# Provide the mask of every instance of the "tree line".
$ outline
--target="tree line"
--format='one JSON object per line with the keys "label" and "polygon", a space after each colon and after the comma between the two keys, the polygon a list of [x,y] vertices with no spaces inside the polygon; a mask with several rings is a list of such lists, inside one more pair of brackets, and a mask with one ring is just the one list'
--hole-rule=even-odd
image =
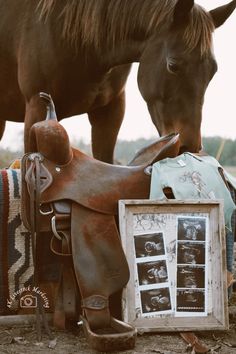
{"label": "tree line", "polygon": [[[225,140],[220,137],[203,137],[202,142],[204,151],[213,157],[217,157],[220,148],[223,148],[221,153],[219,157],[219,161],[222,166],[236,166],[236,140],[226,139]],[[155,141],[155,139],[145,139],[141,138],[143,139],[138,139],[134,141],[118,141],[115,152],[115,156],[117,160],[124,164],[125,164],[132,159],[137,151],[141,148]]]}
{"label": "tree line", "polygon": [[[211,156],[216,157],[221,146],[223,149],[219,159],[219,162],[224,166],[236,166],[236,140],[226,139],[222,145],[222,137],[203,137],[203,147],[206,152]],[[140,138],[134,141],[118,140],[115,151],[115,161],[120,164],[126,165],[134,156],[137,151],[142,148],[152,143],[155,139],[148,139]],[[9,166],[11,162],[17,158],[20,158],[23,154],[22,150],[12,152],[14,151],[0,148],[0,168],[4,168]],[[81,139],[77,141],[72,141],[72,146],[76,146],[82,151],[90,155],[91,155],[91,145],[86,143]]]}

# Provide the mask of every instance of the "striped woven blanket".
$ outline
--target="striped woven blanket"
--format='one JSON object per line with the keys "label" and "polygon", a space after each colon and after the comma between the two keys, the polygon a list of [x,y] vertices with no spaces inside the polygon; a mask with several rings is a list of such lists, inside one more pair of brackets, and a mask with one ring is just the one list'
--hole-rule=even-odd
{"label": "striped woven blanket", "polygon": [[[4,314],[8,313],[7,300],[20,289],[31,284],[33,272],[33,267],[31,247],[31,241],[30,234],[23,225],[21,220],[20,191],[21,185],[20,181],[21,177],[19,169],[4,169],[0,171],[0,314]],[[11,308],[12,313],[13,308]]]}

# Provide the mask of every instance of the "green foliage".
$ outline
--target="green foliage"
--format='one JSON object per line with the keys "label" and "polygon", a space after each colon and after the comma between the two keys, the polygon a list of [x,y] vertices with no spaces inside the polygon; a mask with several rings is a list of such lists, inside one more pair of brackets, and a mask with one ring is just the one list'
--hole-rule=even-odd
{"label": "green foliage", "polygon": [[135,155],[140,149],[152,143],[155,139],[148,139],[140,138],[134,141],[118,140],[115,150],[115,160],[119,163],[123,165],[126,165]]}
{"label": "green foliage", "polygon": [[81,139],[77,141],[75,140],[74,139],[71,143],[72,146],[78,148],[83,152],[91,156],[92,156],[91,147],[91,145],[90,144],[86,144],[83,140],[84,139]]}
{"label": "green foliage", "polygon": [[[120,164],[125,165],[133,158],[137,151],[146,146],[152,143],[155,139],[147,139],[141,138],[134,141],[118,140],[115,151],[115,162]],[[220,156],[219,162],[224,166],[236,166],[236,140],[226,139],[224,143],[224,147],[222,152]],[[222,142],[222,137],[203,137],[203,147],[206,152],[211,156],[216,157]],[[23,155],[22,151],[17,152],[13,152],[9,150],[0,149],[0,168],[8,167],[11,162]],[[91,146],[81,139],[78,141],[73,141],[71,145],[78,147],[82,151],[87,154],[91,155]]]}
{"label": "green foliage", "polygon": [[214,157],[216,157],[222,143],[222,140],[224,140],[224,144],[223,150],[219,158],[219,161],[221,165],[226,166],[236,166],[236,140],[226,139],[225,140],[223,138],[219,137],[206,137],[208,138],[203,138],[203,147],[206,152],[210,155]]}
{"label": "green foliage", "polygon": [[21,157],[22,155],[22,151],[14,152],[10,150],[1,148],[0,151],[0,168],[5,168],[9,166],[14,160]]}
{"label": "green foliage", "polygon": [[[115,151],[115,159],[124,165],[133,158],[136,152],[140,149],[152,143],[155,139],[146,139],[142,138],[134,141],[126,141],[118,140]],[[236,166],[236,140],[226,139],[224,142],[224,147],[219,159],[219,162],[224,166]],[[203,148],[210,156],[217,157],[223,138],[215,136],[217,137],[203,137]]]}
{"label": "green foliage", "polygon": [[210,155],[214,157],[216,157],[217,153],[221,143],[222,138],[218,137],[215,137],[205,138],[205,136],[202,140],[203,149]]}

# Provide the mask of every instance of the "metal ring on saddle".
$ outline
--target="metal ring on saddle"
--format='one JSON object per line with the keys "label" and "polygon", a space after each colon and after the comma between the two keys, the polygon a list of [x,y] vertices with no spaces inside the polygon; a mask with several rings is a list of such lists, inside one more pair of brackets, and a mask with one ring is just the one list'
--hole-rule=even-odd
{"label": "metal ring on saddle", "polygon": [[40,204],[39,210],[40,214],[44,216],[52,214],[54,212],[52,204],[50,203],[51,204],[46,204],[50,206],[50,209],[47,211],[43,211],[41,208],[42,204]]}
{"label": "metal ring on saddle", "polygon": [[45,159],[44,158],[42,154],[37,152],[38,153],[32,153],[28,155],[28,159],[33,162],[36,158],[38,158],[40,163],[41,162]]}

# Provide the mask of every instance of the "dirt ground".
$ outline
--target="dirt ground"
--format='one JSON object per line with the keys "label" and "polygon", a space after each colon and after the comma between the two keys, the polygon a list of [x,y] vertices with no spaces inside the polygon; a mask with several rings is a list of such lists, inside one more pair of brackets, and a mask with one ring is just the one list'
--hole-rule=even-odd
{"label": "dirt ground", "polygon": [[[18,327],[9,328],[3,327],[0,328],[0,354],[34,354],[38,353],[51,354],[70,354],[74,353],[83,354],[92,354],[99,353],[90,349],[81,327],[77,327],[66,331],[52,331],[56,340],[50,343],[53,348],[49,348],[49,340],[47,336],[43,335],[43,341],[37,344],[35,330],[32,326],[22,327]],[[167,354],[190,353],[194,353],[190,347],[183,340],[178,333],[172,333],[158,334],[144,334],[137,337],[135,349],[121,352],[116,352],[113,354],[147,354],[152,353]],[[230,328],[228,331],[202,332],[196,332],[197,336],[203,343],[209,347],[209,353],[230,354],[236,354],[236,294],[235,291],[229,305],[229,310]]]}

